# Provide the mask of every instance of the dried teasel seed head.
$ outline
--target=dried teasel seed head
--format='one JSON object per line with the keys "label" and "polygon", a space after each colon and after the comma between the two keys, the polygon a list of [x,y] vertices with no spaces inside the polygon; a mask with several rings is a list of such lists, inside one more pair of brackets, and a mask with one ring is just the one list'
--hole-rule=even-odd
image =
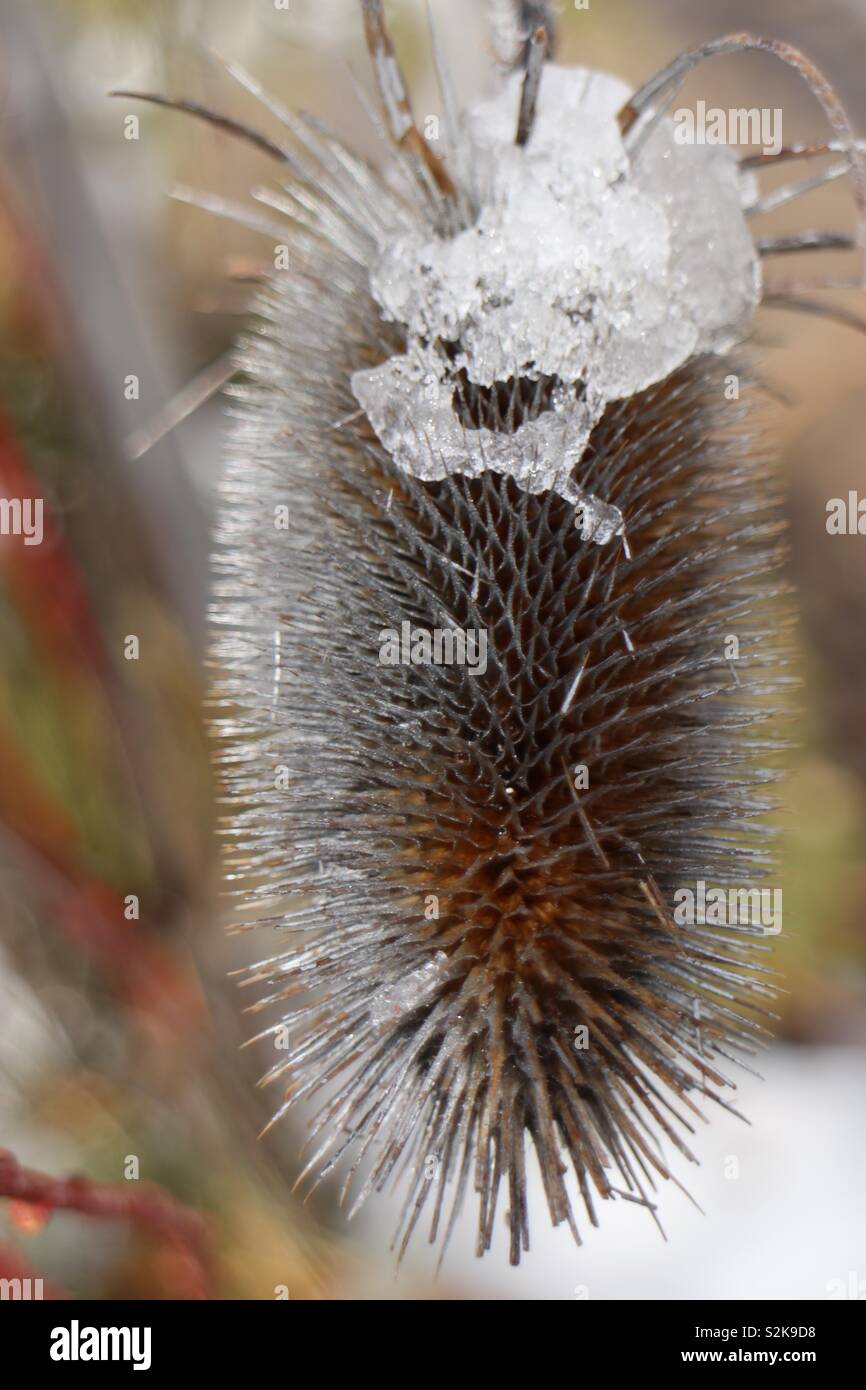
{"label": "dried teasel seed head", "polygon": [[[266,1079],[283,1092],[275,1120],[294,1102],[317,1100],[316,1143],[306,1171],[313,1183],[339,1168],[355,1204],[401,1174],[406,1193],[400,1249],[423,1216],[445,1242],[472,1186],[479,1254],[489,1247],[506,1194],[512,1262],[529,1246],[527,1166],[534,1151],[551,1216],[578,1234],[577,1198],[594,1224],[598,1199],[626,1197],[655,1211],[655,1181],[672,1176],[662,1144],[691,1159],[687,1138],[704,1098],[729,1106],[735,1066],[761,1042],[772,992],[760,923],[680,919],[677,896],[701,883],[745,891],[772,866],[767,794],[782,746],[772,727],[788,677],[780,494],[753,417],[759,392],[746,343],[761,294],[760,252],[745,234],[756,176],[727,150],[674,149],[662,104],[674,80],[664,73],[629,100],[615,80],[529,65],[466,124],[446,100],[450,145],[432,157],[416,126],[378,3],[363,4],[393,150],[387,178],[358,159],[317,123],[268,103],[285,121],[282,182],[251,220],[292,251],[291,273],[270,275],[257,298],[255,325],[239,348],[232,443],[218,530],[215,657],[229,870],[279,937],[246,972],[268,1035],[290,1038]],[[535,195],[554,221],[581,177],[598,197],[571,226],[586,255],[562,259],[558,294],[537,288]],[[669,250],[652,274],[632,242],[650,223]],[[854,165],[838,113],[806,61],[769,47],[812,80]],[[701,232],[709,206],[732,232],[728,241]],[[487,228],[502,254],[470,244]],[[706,54],[749,46],[737,35]]]}

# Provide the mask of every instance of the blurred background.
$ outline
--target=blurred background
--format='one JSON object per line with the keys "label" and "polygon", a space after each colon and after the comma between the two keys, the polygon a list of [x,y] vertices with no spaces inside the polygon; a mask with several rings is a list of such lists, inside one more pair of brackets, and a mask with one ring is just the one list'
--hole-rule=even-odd
{"label": "blurred background", "polygon": [[[672,1187],[661,1194],[667,1245],[643,1211],[612,1203],[578,1250],[566,1231],[551,1231],[537,1190],[533,1248],[518,1271],[507,1267],[504,1235],[483,1262],[474,1260],[470,1210],[439,1275],[421,1232],[397,1276],[389,1247],[397,1201],[375,1198],[348,1228],[328,1184],[305,1206],[291,1191],[305,1137],[302,1114],[257,1140],[273,1099],[255,1086],[269,1059],[240,1043],[255,1031],[230,972],[272,948],[253,934],[227,936],[214,830],[219,798],[209,770],[205,718],[208,533],[220,477],[226,407],[218,392],[263,251],[257,235],[187,202],[188,192],[237,201],[272,174],[263,156],[200,121],[107,95],[113,87],[170,93],[273,128],[222,62],[238,61],[287,106],[311,110],[372,157],[377,143],[348,75],[372,90],[356,0],[0,0],[0,494],[45,499],[43,544],[0,536],[0,1145],[22,1168],[0,1155],[0,1277],[41,1276],[52,1294],[105,1298],[787,1298],[866,1297],[866,646],[866,540],[826,534],[826,501],[866,486],[866,335],[830,317],[763,309],[757,334],[769,393],[766,430],[783,457],[792,539],[791,576],[800,594],[797,664],[804,688],[780,718],[793,738],[782,808],[784,929],[773,950],[782,985],[777,1039],[759,1064],[763,1080],[744,1074],[738,1102],[752,1128],[719,1110],[696,1140],[702,1168],[682,1173],[704,1216]],[[858,132],[866,133],[866,0],[763,0],[758,21],[748,0],[592,0],[588,10],[560,0],[560,60],[614,71],[637,86],[685,46],[755,25],[806,50],[835,84]],[[689,81],[681,104],[782,107],[785,144],[828,138],[823,113],[797,76],[761,53],[717,59]],[[432,0],[432,12],[460,95],[468,101],[498,80],[484,0]],[[419,117],[438,112],[424,4],[397,0],[387,7]],[[850,182],[841,178],[766,217],[757,232],[854,227]],[[775,279],[851,278],[857,257],[837,252],[778,258]],[[821,295],[828,308],[866,318],[863,293],[841,289]],[[791,165],[760,175],[765,188],[814,171]]]}

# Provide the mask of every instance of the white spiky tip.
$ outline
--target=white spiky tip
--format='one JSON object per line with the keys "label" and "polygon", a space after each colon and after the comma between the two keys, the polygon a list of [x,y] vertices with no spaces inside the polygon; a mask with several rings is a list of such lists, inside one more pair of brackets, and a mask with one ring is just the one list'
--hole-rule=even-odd
{"label": "white spiky tip", "polygon": [[[406,352],[352,378],[353,391],[385,448],[404,471],[425,480],[493,470],[511,476],[528,492],[557,491],[574,503],[581,500],[571,475],[605,406],[660,381],[697,353],[723,351],[747,335],[760,294],[760,264],[742,211],[747,189],[733,153],[727,147],[676,144],[672,120],[664,118],[632,161],[624,148],[616,117],[631,91],[620,79],[592,71],[550,65],[544,69],[533,130],[525,147],[514,142],[522,76],[514,73],[496,96],[473,107],[465,120],[479,214],[475,224],[447,238],[431,234],[429,227],[398,231],[381,245],[369,282],[384,317],[406,326]],[[454,374],[462,370],[480,388],[517,378],[558,377],[549,408],[512,431],[467,428],[454,411]]]}

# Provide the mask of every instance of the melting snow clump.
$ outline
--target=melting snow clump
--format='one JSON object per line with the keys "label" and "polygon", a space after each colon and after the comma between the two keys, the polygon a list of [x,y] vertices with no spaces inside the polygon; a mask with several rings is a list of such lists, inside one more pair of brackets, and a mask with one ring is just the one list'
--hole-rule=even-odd
{"label": "melting snow clump", "polygon": [[[666,376],[697,353],[724,351],[747,334],[760,294],[760,266],[742,210],[747,189],[732,151],[725,147],[675,144],[672,121],[663,119],[630,163],[615,118],[631,90],[608,75],[550,65],[543,72],[534,128],[524,148],[514,142],[522,74],[513,74],[497,96],[474,107],[466,118],[479,216],[474,224],[450,236],[436,236],[426,227],[398,231],[380,246],[369,284],[385,318],[405,326],[407,350],[374,369],[354,373],[352,388],[384,447],[407,473],[431,481],[455,473],[473,477],[489,469],[509,475],[531,494],[553,489],[578,508],[582,535],[603,543],[624,529],[621,513],[579,487],[579,464],[591,431],[609,402],[630,396]],[[461,389],[511,390],[515,382],[539,383],[554,380],[543,408],[505,428],[474,427],[454,408]]]}

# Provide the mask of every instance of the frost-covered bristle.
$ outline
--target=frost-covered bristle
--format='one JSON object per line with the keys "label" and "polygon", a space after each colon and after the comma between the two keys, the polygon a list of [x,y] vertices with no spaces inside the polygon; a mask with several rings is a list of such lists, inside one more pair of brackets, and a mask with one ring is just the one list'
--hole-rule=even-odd
{"label": "frost-covered bristle", "polygon": [[[414,469],[384,445],[379,424],[358,407],[357,380],[405,354],[418,326],[382,314],[381,265],[398,238],[457,238],[472,189],[452,201],[402,145],[387,181],[302,118],[291,118],[296,167],[283,190],[267,195],[279,240],[292,244],[291,271],[270,277],[238,360],[249,384],[234,388],[236,422],[220,517],[214,613],[229,872],[258,906],[265,946],[247,978],[277,1049],[269,1080],[283,1092],[277,1115],[302,1098],[321,1102],[310,1180],[340,1167],[357,1201],[402,1173],[406,1186],[404,1240],[426,1210],[433,1237],[446,1236],[471,1187],[477,1207],[479,1254],[490,1246],[497,1212],[507,1208],[514,1262],[529,1242],[525,1167],[535,1149],[552,1218],[578,1229],[575,1196],[595,1223],[595,1199],[625,1196],[654,1208],[654,1179],[670,1176],[662,1141],[691,1157],[685,1141],[702,1096],[728,1104],[732,1066],[760,1042],[770,992],[760,926],[678,926],[671,909],[677,890],[697,884],[751,886],[772,863],[763,819],[779,743],[761,728],[783,683],[785,636],[779,605],[782,524],[776,482],[755,441],[748,361],[700,351],[722,343],[696,337],[683,362],[618,399],[605,399],[560,488],[513,468]],[[472,374],[464,324],[444,348],[456,439],[488,432],[513,447],[521,432],[579,404],[582,385],[552,361],[504,359],[483,381]],[[390,648],[406,631],[471,635],[473,661],[416,664]]]}

